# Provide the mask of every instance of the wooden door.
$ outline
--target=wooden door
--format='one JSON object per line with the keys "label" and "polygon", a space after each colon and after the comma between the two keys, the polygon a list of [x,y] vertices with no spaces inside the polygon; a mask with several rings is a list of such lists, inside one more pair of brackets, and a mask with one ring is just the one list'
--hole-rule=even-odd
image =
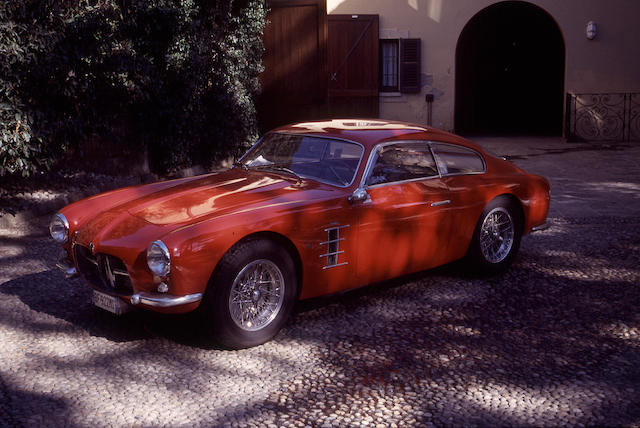
{"label": "wooden door", "polygon": [[297,121],[326,118],[326,102],[327,80],[326,61],[327,23],[326,0],[288,0],[284,1],[272,0],[268,3],[270,10],[268,17],[269,23],[265,29],[263,38],[265,49],[263,60],[264,71],[260,77],[262,92],[258,105],[260,125],[263,132],[278,126]]}
{"label": "wooden door", "polygon": [[379,70],[378,56],[379,48],[379,42],[378,15],[328,15],[328,41],[327,45],[329,78],[328,90],[329,114],[333,117],[370,117],[375,118],[379,116],[378,94],[379,82],[378,78]]}

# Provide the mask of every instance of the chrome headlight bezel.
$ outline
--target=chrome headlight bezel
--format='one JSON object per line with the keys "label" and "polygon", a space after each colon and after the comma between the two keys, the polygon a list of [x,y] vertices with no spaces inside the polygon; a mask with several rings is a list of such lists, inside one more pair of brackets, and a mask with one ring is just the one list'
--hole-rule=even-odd
{"label": "chrome headlight bezel", "polygon": [[169,251],[166,245],[160,240],[156,240],[149,245],[146,255],[147,257],[147,264],[151,272],[155,275],[161,278],[167,277],[169,275],[171,267],[171,260]]}
{"label": "chrome headlight bezel", "polygon": [[60,244],[64,244],[68,241],[69,235],[69,223],[65,216],[60,213],[56,213],[52,218],[49,225],[49,231],[51,236],[54,241]]}

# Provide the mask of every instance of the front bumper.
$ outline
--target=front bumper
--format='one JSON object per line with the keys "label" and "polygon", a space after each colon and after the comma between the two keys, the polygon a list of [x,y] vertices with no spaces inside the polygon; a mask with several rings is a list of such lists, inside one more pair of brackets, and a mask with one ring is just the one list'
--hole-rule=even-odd
{"label": "front bumper", "polygon": [[[129,301],[132,305],[144,305],[157,308],[170,308],[198,302],[202,299],[203,293],[197,293],[180,296],[162,293],[142,292],[137,292],[130,296]],[[74,278],[80,275],[71,261],[65,258],[61,258],[56,265],[65,275],[66,279]]]}
{"label": "front bumper", "polygon": [[65,275],[66,279],[70,279],[79,276],[76,267],[66,258],[62,258],[55,264]]}
{"label": "front bumper", "polygon": [[189,304],[198,302],[202,299],[203,293],[196,293],[182,296],[178,296],[169,294],[145,292],[139,292],[132,295],[129,302],[133,305],[137,305],[141,304],[154,307],[165,308]]}

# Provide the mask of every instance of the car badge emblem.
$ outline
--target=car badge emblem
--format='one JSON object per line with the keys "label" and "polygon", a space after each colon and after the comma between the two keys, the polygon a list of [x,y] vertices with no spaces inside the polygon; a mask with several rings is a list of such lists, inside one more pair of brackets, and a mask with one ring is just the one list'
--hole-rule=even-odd
{"label": "car badge emblem", "polygon": [[95,255],[95,247],[93,242],[92,241],[89,245],[89,250],[90,248],[91,253]]}

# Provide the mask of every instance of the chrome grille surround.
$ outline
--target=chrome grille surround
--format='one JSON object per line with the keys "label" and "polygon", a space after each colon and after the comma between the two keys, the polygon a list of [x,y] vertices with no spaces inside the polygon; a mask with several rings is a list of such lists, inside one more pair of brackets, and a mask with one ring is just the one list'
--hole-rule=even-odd
{"label": "chrome grille surround", "polygon": [[88,248],[81,245],[76,244],[73,246],[74,256],[79,271],[90,284],[96,288],[111,294],[129,296],[133,294],[133,289],[129,274],[123,261],[115,256],[101,253],[93,254]]}

